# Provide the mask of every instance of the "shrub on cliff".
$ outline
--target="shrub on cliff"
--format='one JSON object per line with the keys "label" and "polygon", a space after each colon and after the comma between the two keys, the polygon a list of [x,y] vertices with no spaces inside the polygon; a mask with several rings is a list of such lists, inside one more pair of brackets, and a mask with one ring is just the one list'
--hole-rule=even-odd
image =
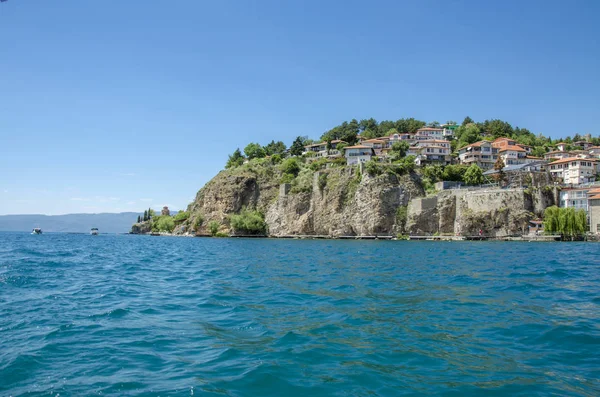
{"label": "shrub on cliff", "polygon": [[186,220],[190,217],[190,212],[186,211],[179,211],[173,218],[173,220],[177,223],[182,222]]}
{"label": "shrub on cliff", "polygon": [[293,175],[294,177],[297,176],[301,169],[300,163],[297,158],[292,157],[287,159],[281,164],[280,168],[283,173]]}
{"label": "shrub on cliff", "polygon": [[241,152],[239,148],[234,151],[232,155],[229,155],[229,157],[225,167],[228,169],[238,167],[242,165],[245,159]]}
{"label": "shrub on cliff", "polygon": [[209,230],[210,233],[213,237],[217,235],[220,227],[220,225],[219,223],[215,221],[211,221],[208,226]]}
{"label": "shrub on cliff", "polygon": [[172,217],[167,215],[156,216],[152,221],[152,230],[160,232],[172,232],[175,226],[175,223]]}
{"label": "shrub on cliff", "polygon": [[242,234],[265,234],[267,229],[267,225],[264,219],[263,214],[258,211],[243,210],[240,214],[236,215],[232,215],[230,219],[230,224],[233,229],[235,233]]}
{"label": "shrub on cliff", "polygon": [[483,183],[484,182],[484,178],[482,169],[478,166],[476,164],[472,164],[467,170],[464,175],[463,177],[465,182],[470,185],[479,185]]}

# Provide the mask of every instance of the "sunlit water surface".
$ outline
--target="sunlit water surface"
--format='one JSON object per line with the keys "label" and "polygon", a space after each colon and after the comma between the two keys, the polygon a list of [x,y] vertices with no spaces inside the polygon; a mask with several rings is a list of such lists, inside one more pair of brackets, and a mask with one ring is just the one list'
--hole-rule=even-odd
{"label": "sunlit water surface", "polygon": [[416,395],[477,396],[599,396],[600,390],[600,245],[591,243],[529,243],[259,240],[255,239],[192,239],[167,237],[0,233],[0,396],[40,395],[169,396],[391,396]]}

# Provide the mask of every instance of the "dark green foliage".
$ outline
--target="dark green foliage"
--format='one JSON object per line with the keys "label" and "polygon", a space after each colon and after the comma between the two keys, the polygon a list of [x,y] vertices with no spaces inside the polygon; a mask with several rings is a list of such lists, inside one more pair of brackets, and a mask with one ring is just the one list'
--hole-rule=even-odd
{"label": "dark green foliage", "polygon": [[390,158],[394,161],[398,160],[406,156],[407,151],[408,151],[410,146],[409,146],[408,142],[394,142],[390,151]]}
{"label": "dark green foliage", "polygon": [[282,160],[282,155],[278,154],[273,154],[275,155],[271,156],[271,163],[275,165],[281,163],[283,159]]}
{"label": "dark green foliage", "polygon": [[305,143],[302,137],[298,136],[294,141],[291,146],[290,149],[290,154],[293,156],[300,156],[303,152]]}
{"label": "dark green foliage", "polygon": [[152,219],[152,230],[160,232],[168,232],[168,233],[172,232],[175,226],[175,223],[172,217],[167,215],[162,216],[157,216]]}
{"label": "dark green foliage", "polygon": [[328,174],[326,173],[320,173],[318,179],[318,186],[321,191],[326,187],[327,183]]}
{"label": "dark green foliage", "polygon": [[422,168],[422,172],[423,176],[427,178],[433,183],[438,182],[443,180],[444,173],[444,169],[445,167],[441,165],[428,165]]}
{"label": "dark green foliage", "polygon": [[264,147],[266,154],[270,156],[278,154],[279,155],[283,154],[286,150],[287,148],[285,144],[281,141],[279,141],[275,142],[273,139],[271,142]]}
{"label": "dark green foliage", "polygon": [[465,165],[447,165],[444,169],[443,175],[442,176],[442,180],[447,181],[453,181],[460,182],[465,181],[463,177],[469,167]]}
{"label": "dark green foliage", "polygon": [[479,185],[483,183],[484,182],[484,178],[482,169],[478,166],[476,164],[472,164],[467,170],[464,175],[463,177],[465,182],[470,185]]}
{"label": "dark green foliage", "polygon": [[288,158],[280,165],[281,169],[284,174],[289,174],[295,176],[293,177],[297,176],[300,171],[301,168],[300,163],[297,158]]}
{"label": "dark green foliage", "polygon": [[474,123],[474,121],[468,116],[466,117],[465,117],[462,123],[462,126],[466,126],[468,124]]}
{"label": "dark green foliage", "polygon": [[371,176],[375,176],[380,175],[383,171],[383,167],[379,164],[376,162],[372,160],[365,162],[365,170],[367,174]]}
{"label": "dark green foliage", "polygon": [[266,152],[264,148],[260,145],[257,143],[250,143],[244,148],[244,152],[248,159],[261,158],[265,157],[266,156]]}
{"label": "dark green foliage", "polygon": [[313,171],[317,171],[325,167],[328,162],[329,161],[325,158],[321,158],[321,159],[314,161],[311,164],[310,162],[309,168]]}
{"label": "dark green foliage", "polygon": [[143,220],[144,222],[148,221],[148,211],[146,210],[144,211]]}
{"label": "dark green foliage", "polygon": [[229,155],[228,162],[227,160],[226,167],[227,169],[232,168],[234,168],[242,165],[245,159],[241,152],[239,148],[238,148],[232,153],[234,154]]}
{"label": "dark green foliage", "polygon": [[141,216],[138,215],[137,219],[137,223],[140,223],[142,220]]}
{"label": "dark green foliage", "polygon": [[546,208],[544,215],[544,228],[545,232],[550,234],[559,233],[564,237],[573,239],[574,238],[585,234],[588,229],[587,220],[587,215],[583,209],[576,210],[572,207],[568,208],[560,208],[554,206]]}
{"label": "dark green foliage", "polygon": [[407,220],[407,215],[408,211],[407,210],[407,206],[400,206],[397,208],[396,215],[396,224],[400,227],[401,231],[404,231],[406,226]]}
{"label": "dark green foliage", "polygon": [[176,223],[185,221],[186,220],[190,217],[190,212],[186,211],[181,211],[177,213],[173,218]]}
{"label": "dark green foliage", "polygon": [[220,224],[216,221],[211,221],[208,226],[211,236],[215,237],[218,233],[220,226]]}
{"label": "dark green foliage", "polygon": [[264,215],[258,211],[243,210],[240,214],[231,216],[230,221],[231,226],[236,233],[245,234],[265,234],[267,230],[267,225],[264,219]]}

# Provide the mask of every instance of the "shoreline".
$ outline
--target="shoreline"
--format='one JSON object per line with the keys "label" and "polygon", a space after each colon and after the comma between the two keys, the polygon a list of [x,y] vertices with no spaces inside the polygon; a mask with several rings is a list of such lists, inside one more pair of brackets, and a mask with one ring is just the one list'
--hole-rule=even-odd
{"label": "shoreline", "polygon": [[596,242],[600,241],[600,236],[586,236],[581,240],[563,240],[560,235],[518,236],[504,236],[500,237],[492,236],[444,236],[422,235],[409,235],[404,238],[400,238],[388,235],[339,236],[317,235],[243,235],[213,236],[206,234],[175,234],[162,232],[158,233],[127,233],[133,235],[143,235],[155,237],[175,237],[198,238],[232,238],[237,239],[241,238],[264,239],[282,239],[305,240],[368,240],[391,241],[435,241],[439,242],[468,241],[501,241],[505,242],[509,241],[514,242]]}

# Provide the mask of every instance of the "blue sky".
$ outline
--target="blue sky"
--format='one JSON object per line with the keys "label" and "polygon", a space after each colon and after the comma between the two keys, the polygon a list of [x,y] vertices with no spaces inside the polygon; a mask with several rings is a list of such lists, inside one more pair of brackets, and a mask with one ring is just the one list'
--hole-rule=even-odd
{"label": "blue sky", "polygon": [[500,118],[518,126],[555,137],[582,133],[600,134],[596,122],[600,101],[600,29],[595,19],[600,13],[600,1],[511,1],[493,2],[453,0],[435,1],[300,1],[100,0],[8,0],[0,5],[0,214],[29,213],[116,212],[168,205],[174,209],[185,208],[202,185],[223,168],[228,153],[253,141],[265,144],[275,139],[289,144],[298,135],[316,136],[345,120],[374,117],[378,120],[413,117],[429,121]]}

